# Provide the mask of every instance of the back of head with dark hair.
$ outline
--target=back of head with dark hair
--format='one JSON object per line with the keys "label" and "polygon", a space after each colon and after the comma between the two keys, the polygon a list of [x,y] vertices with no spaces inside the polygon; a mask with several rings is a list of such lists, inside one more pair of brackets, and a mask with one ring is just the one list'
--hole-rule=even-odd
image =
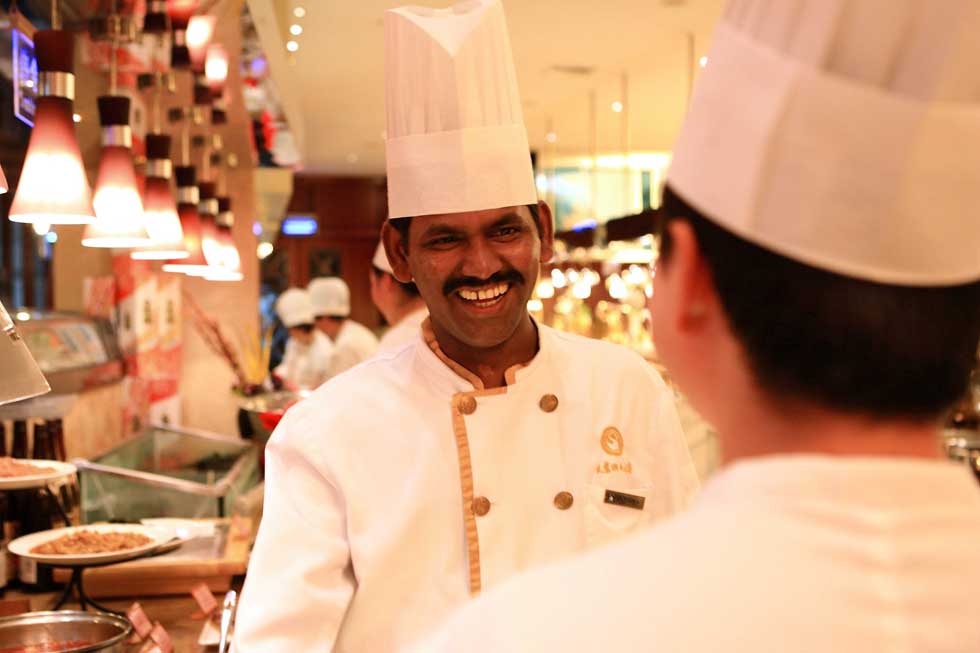
{"label": "back of head with dark hair", "polygon": [[[963,394],[970,371],[975,364],[980,331],[980,282],[943,288],[924,288],[887,285],[847,277],[802,264],[755,245],[727,231],[694,209],[668,187],[665,191],[662,212],[666,222],[682,218],[691,224],[733,332],[742,345],[754,376],[765,391],[776,399],[800,399],[839,411],[882,417],[936,418]],[[661,257],[668,266],[672,244],[667,229],[662,230]]]}
{"label": "back of head with dark hair", "polygon": [[376,278],[386,275],[392,277],[403,293],[409,300],[420,296],[419,290],[414,282],[403,283],[399,281],[391,274],[377,267],[372,265],[372,272]]}

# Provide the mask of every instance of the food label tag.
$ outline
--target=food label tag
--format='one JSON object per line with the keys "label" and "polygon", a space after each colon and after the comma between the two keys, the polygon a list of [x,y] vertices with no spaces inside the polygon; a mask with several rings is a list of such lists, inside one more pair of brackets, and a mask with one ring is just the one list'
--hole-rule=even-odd
{"label": "food label tag", "polygon": [[218,607],[217,601],[207,584],[203,582],[191,588],[191,594],[197,603],[204,615],[209,615],[215,611]]}
{"label": "food label tag", "polygon": [[139,603],[135,602],[129,609],[126,616],[132,624],[135,632],[138,636],[140,640],[144,639],[149,636],[153,628],[152,624]]}
{"label": "food label tag", "polygon": [[173,653],[173,646],[169,635],[163,626],[158,621],[150,633],[150,637],[155,644],[159,647],[161,653]]}

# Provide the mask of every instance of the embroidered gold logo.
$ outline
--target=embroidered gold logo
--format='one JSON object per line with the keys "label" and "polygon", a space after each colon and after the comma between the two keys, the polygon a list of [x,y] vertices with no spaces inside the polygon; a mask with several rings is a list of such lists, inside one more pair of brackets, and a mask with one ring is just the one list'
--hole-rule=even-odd
{"label": "embroidered gold logo", "polygon": [[603,432],[600,441],[602,449],[608,454],[612,456],[622,456],[624,448],[624,441],[622,436],[618,429],[614,427],[608,427]]}

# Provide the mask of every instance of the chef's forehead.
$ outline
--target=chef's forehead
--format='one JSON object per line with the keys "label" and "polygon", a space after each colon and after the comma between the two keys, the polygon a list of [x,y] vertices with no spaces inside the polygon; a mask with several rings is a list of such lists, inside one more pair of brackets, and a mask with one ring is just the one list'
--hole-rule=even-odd
{"label": "chef's forehead", "polygon": [[517,205],[519,206],[502,207],[484,210],[430,215],[391,219],[390,223],[406,241],[411,233],[428,233],[434,231],[468,231],[514,220],[531,220],[540,234],[540,213],[537,205]]}

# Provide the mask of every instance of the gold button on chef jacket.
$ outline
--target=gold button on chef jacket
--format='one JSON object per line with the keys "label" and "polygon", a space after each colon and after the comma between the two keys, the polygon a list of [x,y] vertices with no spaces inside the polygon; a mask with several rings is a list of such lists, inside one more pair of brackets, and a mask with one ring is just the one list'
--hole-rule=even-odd
{"label": "gold button on chef jacket", "polygon": [[[235,649],[238,653],[269,653],[287,651],[390,651],[419,639],[469,598],[519,572],[633,533],[684,508],[699,485],[667,386],[643,359],[627,349],[538,326],[539,352],[526,366],[508,371],[508,387],[483,390],[478,379],[442,355],[430,332],[394,354],[381,356],[331,380],[288,412],[267,446],[264,517],[253,552],[236,624]],[[542,410],[542,397],[556,397],[554,411]]]}

